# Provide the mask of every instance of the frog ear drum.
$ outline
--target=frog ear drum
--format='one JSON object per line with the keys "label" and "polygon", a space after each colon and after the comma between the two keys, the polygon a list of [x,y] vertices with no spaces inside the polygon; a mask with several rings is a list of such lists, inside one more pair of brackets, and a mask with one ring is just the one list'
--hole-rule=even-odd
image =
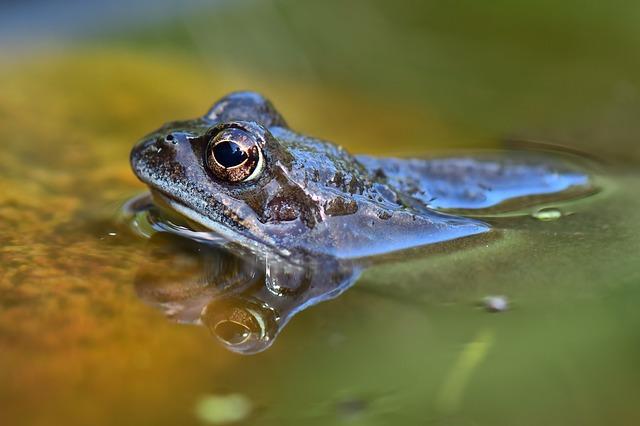
{"label": "frog ear drum", "polygon": [[230,183],[245,182],[257,179],[263,171],[265,162],[260,141],[250,131],[237,127],[227,127],[213,134],[208,143],[205,153],[205,163],[212,174],[219,179]]}

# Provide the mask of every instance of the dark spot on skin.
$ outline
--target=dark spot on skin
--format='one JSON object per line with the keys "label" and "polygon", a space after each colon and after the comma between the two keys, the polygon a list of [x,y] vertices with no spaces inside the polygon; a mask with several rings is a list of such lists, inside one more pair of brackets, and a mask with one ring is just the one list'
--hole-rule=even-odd
{"label": "dark spot on skin", "polygon": [[262,216],[262,212],[264,211],[264,208],[267,203],[267,194],[263,191],[251,191],[247,192],[244,198],[245,203],[259,216]]}
{"label": "dark spot on skin", "polygon": [[340,172],[336,172],[333,178],[333,182],[336,186],[337,187],[342,187],[342,186],[344,183],[344,177],[342,173]]}
{"label": "dark spot on skin", "polygon": [[376,179],[384,179],[387,177],[385,173],[381,168],[376,168],[373,174],[373,177]]}
{"label": "dark spot on skin", "polygon": [[377,215],[380,219],[385,220],[391,219],[392,215],[390,212],[384,210],[379,210],[377,213]]}
{"label": "dark spot on skin", "polygon": [[325,213],[330,216],[340,216],[352,214],[356,213],[358,209],[357,203],[353,200],[349,200],[342,197],[338,197],[328,201],[325,205],[324,208]]}
{"label": "dark spot on skin", "polygon": [[299,218],[300,212],[298,206],[290,200],[283,197],[277,197],[268,202],[266,209],[265,215],[270,222],[291,221]]}
{"label": "dark spot on skin", "polygon": [[359,180],[354,177],[352,177],[349,183],[348,188],[349,192],[352,194],[362,194],[363,190],[363,184]]}
{"label": "dark spot on skin", "polygon": [[273,180],[268,184],[258,187],[254,190],[241,192],[237,194],[238,198],[242,199],[256,214],[261,222],[266,223],[276,223],[280,221],[286,222],[300,218],[308,228],[313,228],[317,222],[322,221],[317,204],[303,189],[289,181],[285,173],[283,173],[276,168],[272,172]]}
{"label": "dark spot on skin", "polygon": [[[297,209],[297,214],[308,228],[313,228],[318,221],[319,223],[322,219],[319,213],[317,203],[306,193],[304,189],[290,182],[284,173],[274,171],[275,178],[279,187],[277,193],[272,195],[269,199],[273,200],[278,199],[285,200]],[[294,200],[294,204],[290,203]]]}

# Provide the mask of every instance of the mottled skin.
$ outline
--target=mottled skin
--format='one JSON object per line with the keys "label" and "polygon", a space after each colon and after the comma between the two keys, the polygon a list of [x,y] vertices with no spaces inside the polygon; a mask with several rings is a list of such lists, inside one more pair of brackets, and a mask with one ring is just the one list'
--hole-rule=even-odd
{"label": "mottled skin", "polygon": [[[554,199],[585,194],[594,189],[588,176],[557,158],[526,153],[486,154],[463,157],[423,159],[401,159],[354,156],[334,144],[295,133],[267,100],[254,93],[236,93],[222,99],[203,117],[194,120],[169,123],[138,143],[130,156],[136,175],[150,186],[156,204],[147,197],[135,198],[127,207],[132,212],[144,212],[155,229],[177,235],[156,234],[148,268],[143,265],[135,281],[140,298],[159,307],[175,321],[206,325],[223,345],[233,351],[246,354],[259,352],[269,347],[292,316],[310,306],[337,296],[355,282],[364,265],[355,259],[487,232],[491,228],[483,222],[450,214],[480,215],[517,209]],[[208,166],[207,157],[213,137],[228,129],[241,129],[254,137],[264,157],[264,167],[255,179],[231,183]],[[170,274],[154,265],[157,258],[169,266]],[[185,217],[191,220],[191,229],[178,225]]]}
{"label": "mottled skin", "polygon": [[[365,257],[487,232],[490,226],[477,220],[436,212],[434,208],[450,211],[471,211],[497,207],[509,200],[561,194],[570,189],[590,187],[588,176],[552,161],[540,163],[497,156],[489,158],[450,158],[430,160],[384,159],[352,155],[334,144],[299,134],[291,130],[269,101],[254,93],[241,92],[229,95],[218,102],[201,118],[167,124],[138,143],[131,153],[132,167],[137,176],[148,185],[159,202],[202,226],[254,250],[279,253],[288,256],[312,254],[349,259]],[[228,128],[238,128],[251,133],[259,142],[265,161],[265,167],[258,178],[249,182],[227,183],[212,174],[204,159],[208,141],[218,132]]]}

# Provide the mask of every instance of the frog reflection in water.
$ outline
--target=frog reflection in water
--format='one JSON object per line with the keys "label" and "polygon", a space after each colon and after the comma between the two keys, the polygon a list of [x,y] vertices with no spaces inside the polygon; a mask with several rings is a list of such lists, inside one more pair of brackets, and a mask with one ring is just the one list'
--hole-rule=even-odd
{"label": "frog reflection in water", "polygon": [[[355,280],[357,265],[364,259],[397,251],[487,233],[492,228],[476,217],[521,210],[545,202],[578,197],[594,192],[593,184],[587,173],[555,156],[516,152],[426,159],[380,158],[350,154],[337,145],[293,132],[269,101],[256,93],[238,92],[221,99],[204,116],[192,120],[169,123],[146,137],[132,149],[131,162],[135,175],[150,187],[154,211],[164,211],[171,226],[163,226],[162,219],[153,221],[157,228],[217,246],[226,241],[233,243],[232,249],[264,259],[277,257],[280,269],[304,268],[307,275],[343,270],[338,265],[350,265],[346,274],[336,273],[339,279],[311,280],[305,291],[310,295],[297,300],[298,308],[286,310],[291,315],[304,307],[335,295]],[[243,343],[235,348],[243,352],[254,352],[268,345],[249,347]],[[284,292],[264,286],[276,295]],[[133,204],[152,206],[141,201]]]}
{"label": "frog reflection in water", "polygon": [[358,277],[360,270],[357,266],[341,262],[326,262],[322,271],[306,265],[297,265],[281,261],[273,261],[249,254],[227,249],[220,245],[205,243],[165,233],[158,233],[151,237],[148,261],[142,265],[135,278],[136,291],[142,300],[162,310],[166,316],[176,322],[206,326],[222,345],[237,353],[250,354],[262,351],[271,345],[278,334],[293,315],[311,305],[337,296],[349,287]]}

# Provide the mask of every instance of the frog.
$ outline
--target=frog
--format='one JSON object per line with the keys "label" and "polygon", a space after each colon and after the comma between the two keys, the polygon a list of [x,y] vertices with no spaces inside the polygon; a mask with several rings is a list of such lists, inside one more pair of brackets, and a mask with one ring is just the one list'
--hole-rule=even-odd
{"label": "frog", "polygon": [[350,153],[339,145],[294,131],[270,101],[255,92],[236,92],[219,99],[202,117],[168,123],[141,139],[133,148],[130,157],[134,173],[151,191],[128,201],[125,210],[137,232],[151,226],[149,264],[141,266],[134,283],[138,295],[144,302],[159,307],[173,321],[204,326],[228,350],[245,355],[259,353],[270,347],[293,316],[312,306],[340,295],[356,283],[362,272],[375,262],[394,260],[388,256],[415,248],[447,245],[448,249],[469,248],[490,242],[497,231],[496,218],[534,210],[542,205],[587,196],[600,190],[582,163],[554,154],[530,151],[489,151],[417,158],[380,157]]}
{"label": "frog", "polygon": [[258,93],[243,91],[223,96],[203,115],[194,119],[170,122],[142,138],[131,150],[130,161],[135,175],[148,186],[154,203],[173,215],[181,218],[200,234],[214,234],[254,252],[273,253],[286,258],[333,258],[346,260],[363,259],[420,247],[484,235],[492,231],[486,215],[508,212],[553,201],[584,196],[596,191],[591,175],[576,164],[551,156],[504,152],[419,158],[376,157],[364,154],[355,155],[334,143],[296,132],[267,98]]}

